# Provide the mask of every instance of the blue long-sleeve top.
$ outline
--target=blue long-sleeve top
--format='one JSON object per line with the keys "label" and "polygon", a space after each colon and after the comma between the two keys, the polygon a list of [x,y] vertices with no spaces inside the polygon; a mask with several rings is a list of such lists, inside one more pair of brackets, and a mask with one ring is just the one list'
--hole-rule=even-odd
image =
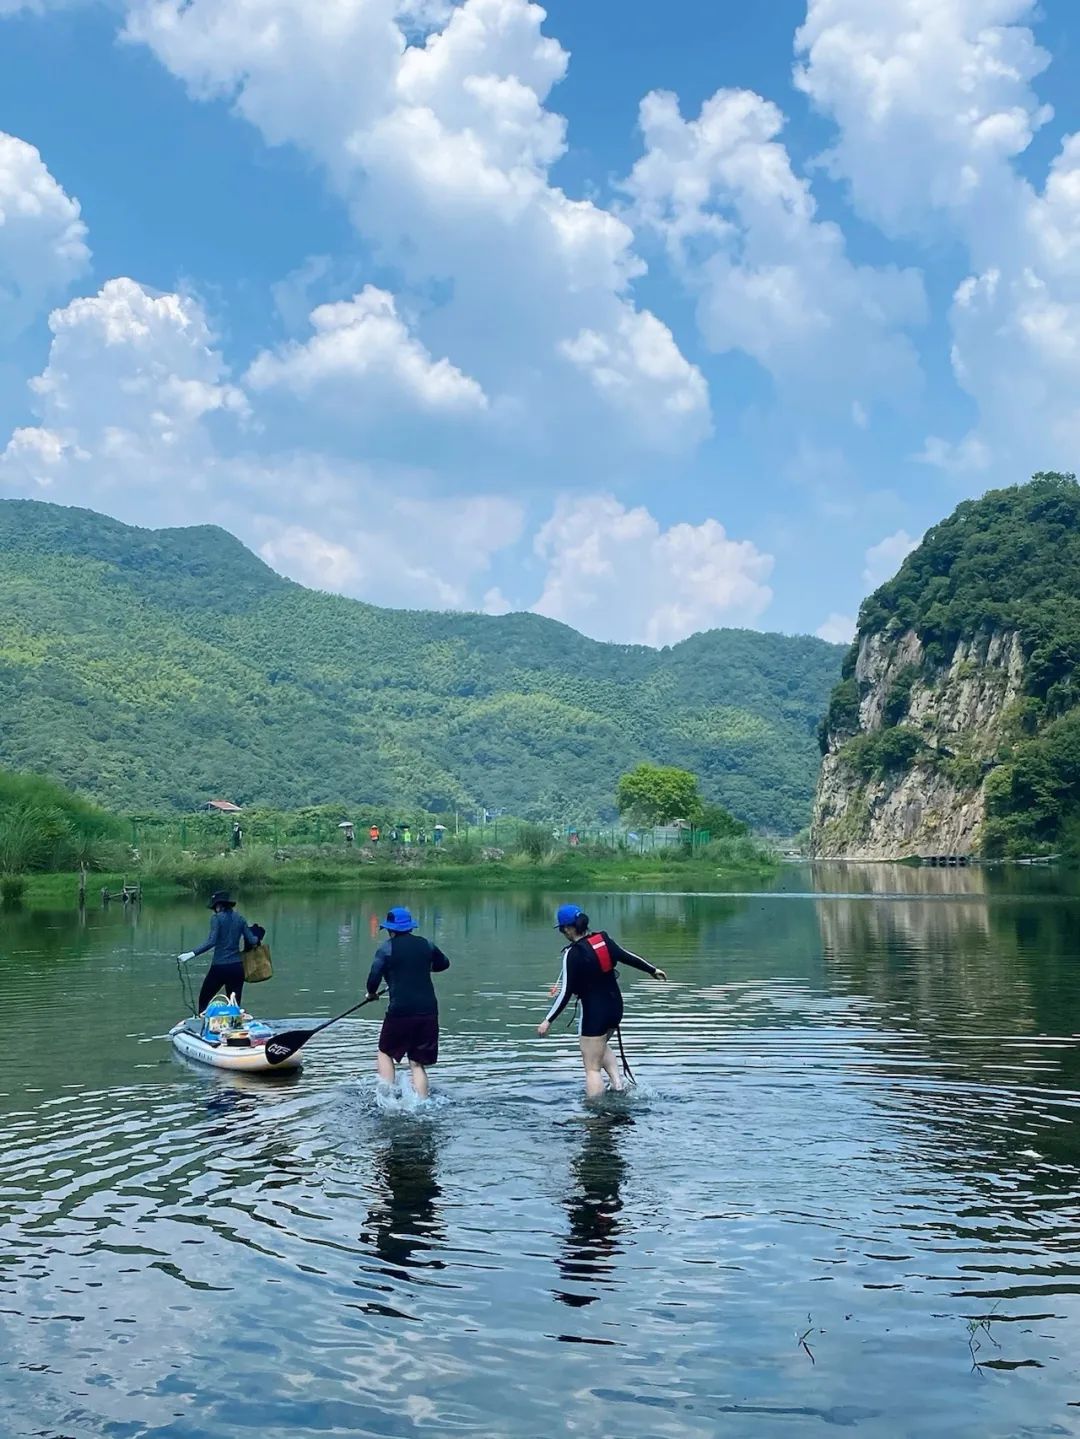
{"label": "blue long-sleeve top", "polygon": [[438,947],[415,933],[393,933],[379,946],[368,976],[367,993],[374,996],[384,978],[389,989],[390,999],[387,1009],[387,1016],[418,1016],[438,1013],[437,999],[431,978],[432,972],[441,972],[449,969],[450,961]]}
{"label": "blue long-sleeve top", "polygon": [[241,961],[240,943],[242,939],[248,948],[256,947],[258,938],[242,915],[234,910],[214,912],[207,941],[193,952],[197,956],[213,950],[213,965],[235,964]]}

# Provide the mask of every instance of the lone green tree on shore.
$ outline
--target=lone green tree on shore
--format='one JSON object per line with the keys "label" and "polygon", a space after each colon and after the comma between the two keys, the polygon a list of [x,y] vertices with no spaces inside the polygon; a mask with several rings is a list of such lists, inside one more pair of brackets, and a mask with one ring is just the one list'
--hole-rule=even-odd
{"label": "lone green tree on shore", "polygon": [[665,824],[681,819],[693,822],[701,812],[702,806],[696,777],[688,771],[673,767],[642,763],[618,780],[616,797],[619,814],[633,822],[645,825]]}

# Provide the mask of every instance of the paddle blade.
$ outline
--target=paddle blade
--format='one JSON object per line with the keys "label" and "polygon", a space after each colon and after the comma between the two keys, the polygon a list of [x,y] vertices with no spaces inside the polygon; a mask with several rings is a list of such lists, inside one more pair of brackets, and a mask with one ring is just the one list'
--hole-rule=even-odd
{"label": "paddle blade", "polygon": [[269,1065],[275,1066],[289,1059],[317,1032],[309,1029],[286,1032],[267,1040],[264,1047],[264,1053]]}
{"label": "paddle blade", "polygon": [[269,1064],[273,1066],[282,1063],[294,1054],[316,1034],[354,1013],[361,1008],[383,997],[383,992],[375,995],[369,995],[365,999],[342,1014],[325,1021],[314,1028],[285,1032],[275,1036],[266,1042],[264,1051]]}

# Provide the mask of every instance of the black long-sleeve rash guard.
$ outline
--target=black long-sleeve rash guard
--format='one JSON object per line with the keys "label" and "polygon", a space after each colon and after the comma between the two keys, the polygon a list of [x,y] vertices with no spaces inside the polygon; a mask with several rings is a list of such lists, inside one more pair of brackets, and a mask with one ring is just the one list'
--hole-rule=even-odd
{"label": "black long-sleeve rash guard", "polygon": [[438,947],[415,933],[394,933],[382,943],[376,953],[367,982],[367,993],[374,996],[384,978],[390,991],[390,1000],[387,1010],[387,1016],[437,1014],[438,1006],[431,975],[449,969],[450,961]]}
{"label": "black long-sleeve rash guard", "polygon": [[558,987],[552,1006],[546,1017],[548,1023],[553,1022],[574,997],[581,999],[584,1009],[594,1000],[602,1005],[605,999],[620,999],[616,971],[616,966],[621,963],[655,977],[657,971],[655,967],[639,956],[622,948],[604,931],[595,932],[603,939],[613,963],[611,970],[604,972],[595,952],[585,935],[564,949],[562,970]]}

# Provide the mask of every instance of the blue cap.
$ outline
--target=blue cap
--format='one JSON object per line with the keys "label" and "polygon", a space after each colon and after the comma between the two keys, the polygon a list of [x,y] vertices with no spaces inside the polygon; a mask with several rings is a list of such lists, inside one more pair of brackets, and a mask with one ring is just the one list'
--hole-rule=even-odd
{"label": "blue cap", "polygon": [[555,927],[559,929],[572,923],[580,917],[583,912],[577,904],[564,904],[558,908]]}
{"label": "blue cap", "polygon": [[409,932],[417,929],[417,924],[414,920],[409,909],[405,907],[394,907],[389,910],[386,919],[380,927],[391,932]]}

